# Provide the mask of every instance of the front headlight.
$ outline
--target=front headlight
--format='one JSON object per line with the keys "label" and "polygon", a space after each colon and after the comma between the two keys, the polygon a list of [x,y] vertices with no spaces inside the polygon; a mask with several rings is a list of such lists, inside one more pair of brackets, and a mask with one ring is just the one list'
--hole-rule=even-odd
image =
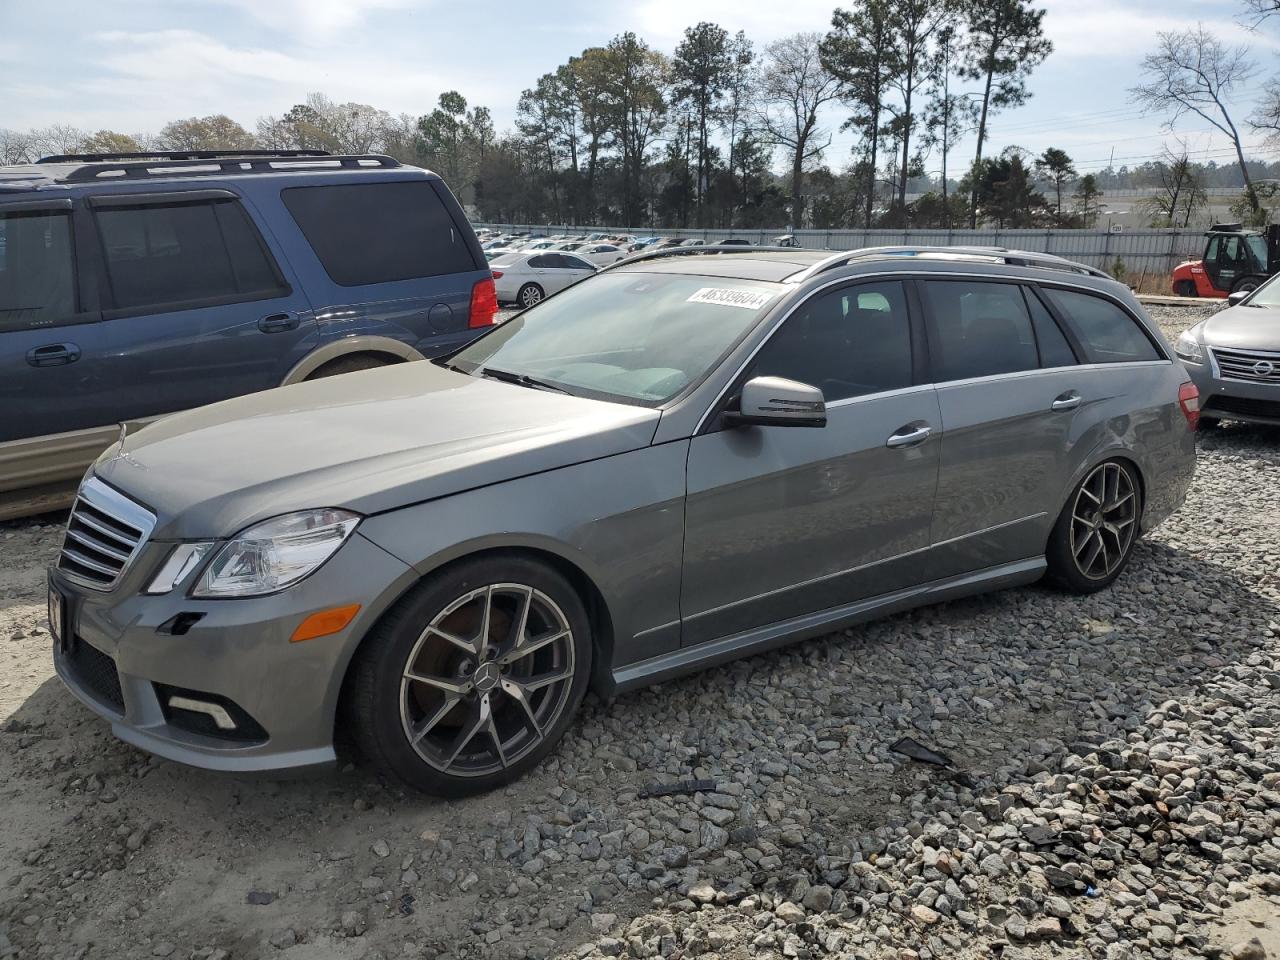
{"label": "front headlight", "polygon": [[1175,345],[1175,352],[1179,358],[1187,362],[1196,363],[1203,363],[1203,352],[1193,330],[1187,330],[1180,335]]}
{"label": "front headlight", "polygon": [[310,575],[328,560],[354,531],[361,518],[357,514],[337,509],[320,509],[294,513],[275,518],[246,529],[221,548],[205,570],[192,593],[195,597],[216,598],[261,596],[279,591]]}

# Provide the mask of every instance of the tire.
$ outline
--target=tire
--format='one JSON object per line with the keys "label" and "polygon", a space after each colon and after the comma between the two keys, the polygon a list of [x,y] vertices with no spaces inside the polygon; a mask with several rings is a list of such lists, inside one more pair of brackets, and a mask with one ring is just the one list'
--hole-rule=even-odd
{"label": "tire", "polygon": [[1197,290],[1193,281],[1189,280],[1179,280],[1174,285],[1174,292],[1176,296],[1192,298],[1197,297]]}
{"label": "tire", "polygon": [[535,305],[540,302],[545,298],[545,294],[543,290],[538,284],[532,283],[527,283],[520,288],[517,294],[517,302],[521,307],[526,309]]}
{"label": "tire", "polygon": [[1261,286],[1264,278],[1256,276],[1246,276],[1236,281],[1232,286],[1230,293],[1251,292]]}
{"label": "tire", "polygon": [[338,358],[323,365],[304,379],[310,381],[389,365],[392,361],[379,357],[367,354],[357,354]]}
{"label": "tire", "polygon": [[1135,468],[1125,461],[1111,460],[1096,465],[1072,491],[1050,534],[1046,550],[1047,582],[1065,591],[1081,594],[1094,593],[1107,587],[1121,574],[1130,561],[1140,525],[1142,513],[1141,487]]}
{"label": "tire", "polygon": [[[556,746],[573,719],[587,688],[593,649],[589,621],[581,599],[565,578],[542,563],[518,556],[496,555],[462,562],[424,580],[385,615],[365,639],[351,668],[347,715],[358,747],[384,772],[420,791],[444,797],[459,797],[486,792],[512,782],[540,763]],[[478,643],[487,608],[490,646],[486,652]],[[526,627],[516,639],[518,618],[527,601]]]}

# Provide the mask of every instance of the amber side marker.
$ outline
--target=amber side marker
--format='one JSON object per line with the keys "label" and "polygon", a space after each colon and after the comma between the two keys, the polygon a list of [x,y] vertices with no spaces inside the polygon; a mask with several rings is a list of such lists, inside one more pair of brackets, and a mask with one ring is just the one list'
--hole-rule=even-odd
{"label": "amber side marker", "polygon": [[300,642],[325,636],[341,631],[352,621],[361,608],[361,604],[352,604],[313,613],[301,622],[290,638],[290,642]]}

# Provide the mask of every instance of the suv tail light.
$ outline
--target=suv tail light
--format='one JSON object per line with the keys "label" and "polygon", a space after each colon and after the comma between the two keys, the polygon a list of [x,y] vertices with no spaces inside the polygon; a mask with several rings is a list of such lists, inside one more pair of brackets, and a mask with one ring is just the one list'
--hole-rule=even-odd
{"label": "suv tail light", "polygon": [[1186,382],[1180,385],[1178,396],[1179,405],[1187,421],[1190,430],[1196,430],[1200,419],[1200,409],[1199,390],[1193,382]]}
{"label": "suv tail light", "polygon": [[491,276],[475,282],[471,295],[468,328],[479,328],[494,324],[499,307],[493,277]]}

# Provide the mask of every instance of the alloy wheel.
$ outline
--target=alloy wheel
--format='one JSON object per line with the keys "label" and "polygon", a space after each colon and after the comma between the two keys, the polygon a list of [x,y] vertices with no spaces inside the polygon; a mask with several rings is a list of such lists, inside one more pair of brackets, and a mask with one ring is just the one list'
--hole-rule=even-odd
{"label": "alloy wheel", "polygon": [[535,305],[543,299],[543,295],[537,287],[532,285],[528,285],[520,291],[520,299],[523,306],[527,308]]}
{"label": "alloy wheel", "polygon": [[495,583],[469,591],[443,608],[419,635],[402,670],[400,705],[402,730],[417,755],[435,770],[457,777],[485,776],[507,768],[538,747],[562,715],[569,700],[575,671],[574,638],[566,615],[548,595],[532,587],[517,583]]}
{"label": "alloy wheel", "polygon": [[1131,474],[1119,464],[1111,462],[1097,466],[1083,482],[1073,503],[1070,530],[1070,550],[1078,571],[1089,580],[1101,580],[1111,575],[1124,562],[1136,532],[1138,501]]}

